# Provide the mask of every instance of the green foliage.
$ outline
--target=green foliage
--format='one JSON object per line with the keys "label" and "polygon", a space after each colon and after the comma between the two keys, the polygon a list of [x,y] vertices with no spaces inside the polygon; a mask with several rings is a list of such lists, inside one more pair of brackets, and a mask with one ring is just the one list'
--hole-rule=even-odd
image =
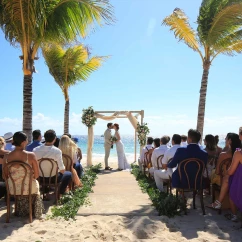
{"label": "green foliage", "polygon": [[149,127],[148,129],[147,123],[145,123],[142,125],[141,126],[138,122],[137,126],[138,140],[138,141],[141,146],[144,146],[146,143],[146,137],[150,132]]}
{"label": "green foliage", "polygon": [[95,184],[95,179],[97,179],[97,175],[100,171],[101,167],[101,164],[100,164],[93,166],[86,170],[84,175],[82,178],[83,187],[81,188],[76,189],[74,192],[70,192],[62,197],[59,202],[59,206],[55,206],[51,209],[52,214],[51,218],[58,217],[62,217],[66,220],[71,219],[69,218],[74,219],[76,214],[77,214],[78,210],[82,205],[87,204],[87,197],[90,192],[92,192],[92,188]]}
{"label": "green foliage", "polygon": [[132,173],[136,178],[143,192],[147,192],[154,206],[158,211],[160,215],[164,215],[169,217],[173,217],[177,215],[181,215],[182,212],[185,211],[186,206],[183,200],[179,198],[177,199],[173,194],[169,194],[162,192],[161,192],[157,189],[154,181],[148,178],[140,171],[139,166],[135,165],[132,165]]}
{"label": "green foliage", "polygon": [[97,118],[95,117],[95,113],[93,107],[91,106],[86,109],[83,109],[82,119],[82,123],[86,125],[88,127],[90,127],[96,124]]}

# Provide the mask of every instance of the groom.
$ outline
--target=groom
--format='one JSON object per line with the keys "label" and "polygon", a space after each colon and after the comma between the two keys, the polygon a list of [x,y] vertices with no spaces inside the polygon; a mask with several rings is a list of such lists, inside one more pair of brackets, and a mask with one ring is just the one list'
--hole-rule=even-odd
{"label": "groom", "polygon": [[113,130],[113,123],[108,123],[107,125],[107,129],[104,134],[104,138],[105,140],[104,144],[105,152],[105,159],[104,157],[105,165],[105,170],[112,170],[112,168],[108,166],[108,159],[110,154],[110,150],[113,144],[113,142],[111,140],[112,136],[111,131],[112,128]]}

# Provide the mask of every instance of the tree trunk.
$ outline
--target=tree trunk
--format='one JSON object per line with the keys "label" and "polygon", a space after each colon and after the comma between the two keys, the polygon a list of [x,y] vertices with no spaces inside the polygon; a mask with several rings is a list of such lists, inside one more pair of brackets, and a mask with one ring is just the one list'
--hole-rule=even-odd
{"label": "tree trunk", "polygon": [[69,105],[70,107],[69,99],[65,99],[65,103],[64,118],[64,133],[69,133]]}
{"label": "tree trunk", "polygon": [[203,74],[201,83],[200,96],[198,109],[197,126],[197,130],[200,131],[201,135],[201,140],[203,137],[203,132],[204,124],[205,112],[206,98],[207,90],[208,78],[210,66],[211,65],[210,61],[205,61],[203,67]]}
{"label": "tree trunk", "polygon": [[28,74],[30,75],[24,75],[23,92],[23,132],[26,133],[29,142],[31,142],[32,138],[32,74]]}

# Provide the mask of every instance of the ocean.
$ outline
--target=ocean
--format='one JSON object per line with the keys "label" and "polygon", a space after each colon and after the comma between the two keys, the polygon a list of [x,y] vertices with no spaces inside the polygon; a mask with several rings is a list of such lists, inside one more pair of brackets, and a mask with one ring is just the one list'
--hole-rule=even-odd
{"label": "ocean", "polygon": [[[94,137],[93,152],[93,156],[98,157],[103,157],[104,155],[104,137],[103,137],[100,135],[95,135]],[[127,157],[134,157],[134,136],[128,135],[123,135],[122,137],[122,141],[125,147],[125,153]],[[71,137],[75,137],[79,139],[78,143],[77,144],[81,149],[83,154],[86,155],[87,151],[87,142],[88,136],[86,135],[74,135]],[[220,139],[219,146],[224,148],[225,144],[224,136],[220,136]],[[111,157],[115,157],[117,155],[115,145],[114,145],[113,149],[111,149],[110,155]],[[137,143],[137,157],[139,157],[139,150],[140,148],[138,142]]]}

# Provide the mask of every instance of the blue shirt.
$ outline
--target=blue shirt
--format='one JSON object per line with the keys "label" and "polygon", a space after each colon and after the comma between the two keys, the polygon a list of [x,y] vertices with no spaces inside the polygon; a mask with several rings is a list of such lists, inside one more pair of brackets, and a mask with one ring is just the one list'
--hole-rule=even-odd
{"label": "blue shirt", "polygon": [[36,140],[34,141],[28,145],[27,144],[26,151],[32,152],[34,148],[35,148],[42,145],[42,143],[40,141]]}

